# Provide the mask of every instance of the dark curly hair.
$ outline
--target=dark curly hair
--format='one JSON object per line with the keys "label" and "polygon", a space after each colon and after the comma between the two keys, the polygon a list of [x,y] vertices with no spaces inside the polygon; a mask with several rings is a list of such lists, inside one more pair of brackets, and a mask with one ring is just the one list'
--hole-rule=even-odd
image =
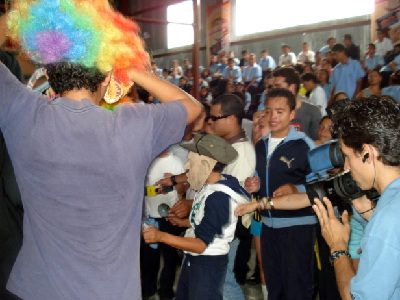
{"label": "dark curly hair", "polygon": [[393,166],[400,166],[400,104],[389,97],[372,96],[349,101],[346,106],[333,115],[333,125],[332,130],[335,135],[342,140],[345,145],[351,148],[357,153],[363,152],[363,144],[371,144],[378,150],[380,154],[378,158],[384,165]]}
{"label": "dark curly hair", "polygon": [[286,89],[282,88],[274,88],[268,93],[267,102],[269,98],[285,98],[287,99],[287,103],[291,111],[295,110],[296,104],[296,100],[294,95],[293,94],[293,93]]}
{"label": "dark curly hair", "polygon": [[50,85],[58,95],[68,91],[84,89],[90,90],[93,94],[98,88],[100,83],[102,83],[106,77],[106,75],[101,73],[98,69],[92,68],[90,69],[78,64],[75,64],[67,62],[59,62],[46,65],[47,74],[49,78],[48,80]]}
{"label": "dark curly hair", "polygon": [[289,85],[294,84],[296,85],[296,95],[299,91],[301,82],[299,73],[294,69],[290,67],[283,67],[285,68],[281,68],[274,70],[273,74],[273,77],[281,77],[285,78],[285,82]]}

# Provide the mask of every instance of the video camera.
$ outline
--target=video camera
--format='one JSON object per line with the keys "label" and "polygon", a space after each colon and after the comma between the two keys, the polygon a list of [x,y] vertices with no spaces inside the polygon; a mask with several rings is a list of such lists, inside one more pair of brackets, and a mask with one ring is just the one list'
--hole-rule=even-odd
{"label": "video camera", "polygon": [[344,157],[339,144],[338,140],[332,140],[315,148],[308,153],[308,159],[312,170],[319,178],[318,180],[310,182],[306,184],[306,192],[311,203],[314,204],[314,198],[318,198],[322,200],[323,196],[329,198],[333,206],[337,206],[340,211],[347,210],[351,212],[349,208],[351,201],[364,195],[365,195],[371,200],[375,201],[379,199],[379,194],[374,188],[369,190],[361,190],[357,183],[352,178],[350,172],[341,172],[332,177],[329,178],[326,171],[338,168],[342,168],[344,165]]}

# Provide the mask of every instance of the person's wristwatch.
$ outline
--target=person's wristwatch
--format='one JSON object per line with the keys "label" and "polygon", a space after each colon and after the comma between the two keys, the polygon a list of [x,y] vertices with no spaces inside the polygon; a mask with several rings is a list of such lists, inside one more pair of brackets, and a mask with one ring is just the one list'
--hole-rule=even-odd
{"label": "person's wristwatch", "polygon": [[170,177],[170,179],[172,183],[173,187],[174,186],[177,184],[176,180],[176,176],[174,175]]}
{"label": "person's wristwatch", "polygon": [[268,200],[267,200],[270,207],[270,210],[275,210],[274,204],[272,198],[270,197],[268,197]]}
{"label": "person's wristwatch", "polygon": [[351,256],[350,253],[346,250],[341,250],[339,251],[335,251],[330,255],[329,260],[331,265],[333,266],[334,261],[341,256],[346,255],[344,256],[348,256],[351,260]]}

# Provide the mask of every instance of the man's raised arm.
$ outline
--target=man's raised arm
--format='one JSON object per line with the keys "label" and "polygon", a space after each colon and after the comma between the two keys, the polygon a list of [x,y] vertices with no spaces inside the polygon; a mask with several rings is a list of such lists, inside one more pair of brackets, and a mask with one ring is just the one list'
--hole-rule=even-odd
{"label": "man's raised arm", "polygon": [[187,122],[188,124],[194,121],[198,117],[201,112],[201,105],[198,101],[178,87],[153,75],[146,72],[135,69],[131,69],[128,74],[131,80],[138,84],[157,98],[161,102],[180,101],[185,107],[187,111],[188,115]]}

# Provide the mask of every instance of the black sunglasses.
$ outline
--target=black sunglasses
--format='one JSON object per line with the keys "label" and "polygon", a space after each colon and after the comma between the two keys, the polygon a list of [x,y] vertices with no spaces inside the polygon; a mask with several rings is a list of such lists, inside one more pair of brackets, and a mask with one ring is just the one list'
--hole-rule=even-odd
{"label": "black sunglasses", "polygon": [[231,115],[224,115],[220,116],[208,116],[204,119],[207,121],[212,120],[214,122],[220,119],[223,119],[228,117]]}

